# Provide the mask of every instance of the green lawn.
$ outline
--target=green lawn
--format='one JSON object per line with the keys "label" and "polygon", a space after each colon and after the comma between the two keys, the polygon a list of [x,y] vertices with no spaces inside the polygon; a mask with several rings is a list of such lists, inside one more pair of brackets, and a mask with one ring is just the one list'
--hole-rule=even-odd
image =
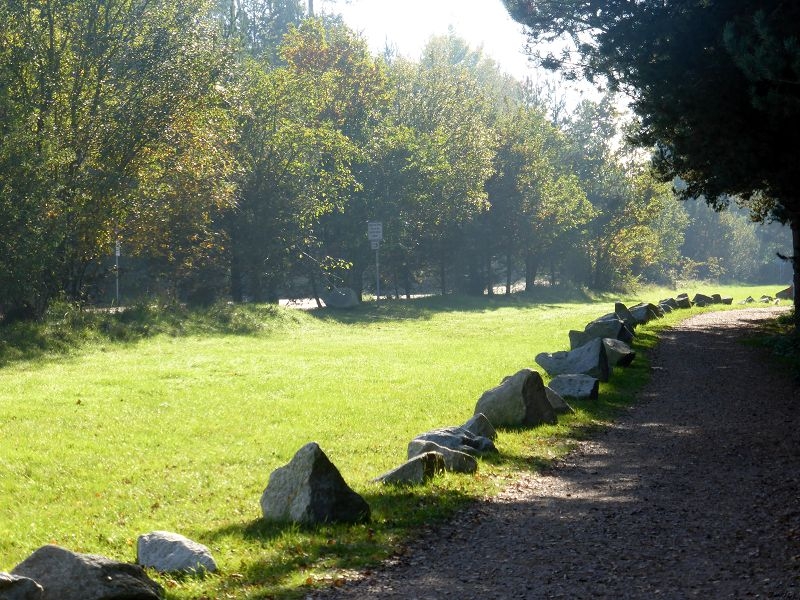
{"label": "green lawn", "polygon": [[[568,348],[567,331],[613,309],[613,299],[560,301],[555,294],[491,299],[437,298],[364,306],[352,312],[314,311],[308,313],[270,307],[225,307],[200,315],[179,315],[168,323],[146,323],[124,314],[76,318],[85,328],[80,338],[70,338],[76,317],[68,315],[37,329],[0,331],[0,571],[9,570],[42,544],[56,543],[75,551],[94,553],[133,562],[137,535],[158,529],[178,532],[211,547],[221,573],[203,578],[159,578],[171,598],[256,598],[301,596],[304,585],[320,585],[339,577],[342,571],[386,557],[419,523],[445,517],[468,500],[495,492],[520,469],[537,468],[569,447],[570,442],[609,418],[648,378],[646,355],[602,387],[602,402],[577,405],[578,413],[553,427],[501,432],[497,444],[501,456],[482,462],[477,476],[445,475],[418,489],[383,488],[369,481],[403,461],[409,439],[430,428],[461,424],[471,416],[480,394],[523,367],[533,367],[536,353]],[[373,523],[361,526],[331,526],[310,530],[261,522],[259,500],[270,474],[309,441],[317,441],[348,482],[373,508]],[[637,344],[640,353],[655,343],[657,330],[702,309],[691,309],[640,329]],[[775,292],[781,287],[738,288],[693,285],[684,291],[731,294],[737,298]],[[677,292],[652,288],[623,301],[654,301]]]}

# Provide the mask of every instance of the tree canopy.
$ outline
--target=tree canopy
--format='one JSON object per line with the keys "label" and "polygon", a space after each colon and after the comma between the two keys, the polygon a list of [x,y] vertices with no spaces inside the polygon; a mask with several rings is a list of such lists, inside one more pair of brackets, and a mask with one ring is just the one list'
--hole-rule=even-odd
{"label": "tree canopy", "polygon": [[[800,258],[800,196],[796,190],[800,148],[796,139],[800,129],[800,5],[782,0],[680,0],[652,1],[564,0],[552,1],[504,0],[511,16],[528,27],[533,47],[543,48],[542,43],[560,41],[563,52],[536,51],[542,65],[563,70],[571,77],[582,75],[591,80],[605,79],[612,88],[627,91],[640,125],[631,138],[639,144],[655,148],[654,165],[665,182],[677,177],[685,183],[676,189],[683,198],[702,198],[719,209],[734,199],[748,206],[756,219],[773,218],[792,226],[795,256]],[[795,288],[800,287],[800,272],[795,258]]]}

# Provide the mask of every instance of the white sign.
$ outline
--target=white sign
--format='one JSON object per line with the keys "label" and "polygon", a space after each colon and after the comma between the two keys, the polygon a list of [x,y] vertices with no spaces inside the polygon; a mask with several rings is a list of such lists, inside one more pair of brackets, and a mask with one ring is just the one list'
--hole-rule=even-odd
{"label": "white sign", "polygon": [[371,240],[371,249],[374,250],[378,250],[380,246],[380,240]]}
{"label": "white sign", "polygon": [[120,257],[121,255],[121,244],[119,240],[117,240],[115,246],[115,253],[116,257]]}
{"label": "white sign", "polygon": [[383,239],[382,228],[382,222],[368,222],[368,226],[367,233],[368,239],[372,242],[380,241]]}

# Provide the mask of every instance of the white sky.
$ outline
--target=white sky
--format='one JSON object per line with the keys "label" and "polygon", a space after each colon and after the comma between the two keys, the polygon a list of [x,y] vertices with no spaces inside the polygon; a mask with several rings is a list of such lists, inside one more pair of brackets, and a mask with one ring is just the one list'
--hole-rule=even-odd
{"label": "white sky", "polygon": [[348,25],[355,30],[363,34],[374,52],[382,52],[387,42],[396,47],[401,55],[414,59],[419,58],[423,48],[431,36],[446,34],[451,25],[456,35],[464,39],[474,48],[482,47],[484,52],[496,61],[504,70],[520,79],[536,75],[523,52],[525,40],[522,26],[511,19],[505,9],[501,0],[351,0],[347,2],[339,0],[334,3],[323,3],[324,10],[341,13]]}
{"label": "white sky", "polygon": [[[318,12],[340,13],[351,28],[363,35],[374,53],[382,53],[387,43],[403,56],[413,59],[420,58],[422,50],[432,36],[447,34],[450,27],[474,49],[482,48],[483,52],[499,64],[501,69],[521,81],[527,78],[537,81],[554,81],[558,76],[534,67],[523,52],[526,39],[522,25],[510,18],[501,0],[316,0],[315,5]],[[597,94],[589,84],[560,82],[559,86],[566,97],[568,105],[574,106],[585,94],[593,98]]]}

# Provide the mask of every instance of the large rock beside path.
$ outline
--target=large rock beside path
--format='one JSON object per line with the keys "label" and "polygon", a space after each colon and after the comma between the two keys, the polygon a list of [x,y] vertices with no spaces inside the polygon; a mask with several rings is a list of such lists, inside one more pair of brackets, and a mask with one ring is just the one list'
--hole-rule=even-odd
{"label": "large rock beside path", "polygon": [[0,600],[42,600],[44,591],[42,587],[35,581],[29,578],[0,572]]}
{"label": "large rock beside path", "polygon": [[540,353],[534,359],[549,375],[554,376],[564,374],[579,374],[588,375],[603,381],[608,381],[609,375],[609,366],[604,344],[601,338],[595,338],[581,346],[570,351],[560,351],[552,353]]}
{"label": "large rock beside path", "polygon": [[473,455],[440,445],[435,442],[419,440],[409,445],[408,454],[408,458],[412,459],[424,454],[431,453],[438,453],[443,459],[444,470],[453,472],[464,473],[474,473],[477,469],[478,465],[477,460]]}
{"label": "large rock beside path", "polygon": [[449,449],[475,456],[480,456],[497,450],[491,438],[475,434],[461,426],[454,426],[436,429],[418,435],[408,444],[407,457],[411,458],[425,451],[424,447],[427,442],[432,442]]}
{"label": "large rock beside path", "polygon": [[295,455],[288,464],[273,471],[270,476],[268,484],[262,495],[260,502],[264,518],[269,521],[292,522],[306,525],[336,522],[357,523],[370,521],[370,508],[366,501],[346,484],[339,471],[315,442],[311,442],[302,447]]}
{"label": "large rock beside path", "polygon": [[597,400],[599,392],[599,379],[585,375],[566,374],[554,377],[547,386],[564,399],[589,400]]}
{"label": "large rock beside path", "polygon": [[139,536],[137,543],[137,564],[147,568],[151,568],[163,573],[192,573],[205,571],[214,573],[217,569],[217,565],[209,549],[205,546],[176,533],[164,531],[154,531]]}
{"label": "large rock beside path", "polygon": [[483,393],[476,405],[474,413],[484,415],[494,427],[531,427],[543,424],[557,424],[557,417],[547,398],[543,381],[539,373],[530,369],[522,369],[514,375],[507,377],[497,386]]}
{"label": "large rock beside path", "polygon": [[618,317],[615,313],[609,313],[587,324],[584,330],[591,338],[607,338],[618,339],[626,343],[631,343],[634,337],[632,329],[627,326],[623,320]]}
{"label": "large rock beside path", "polygon": [[439,473],[445,470],[444,456],[437,452],[425,452],[410,459],[396,468],[376,478],[373,482],[393,485],[421,485]]}
{"label": "large rock beside path", "polygon": [[75,553],[55,545],[48,545],[40,548],[13,569],[12,575],[26,577],[35,581],[43,588],[42,600],[161,600],[163,593],[162,588],[154,581],[149,578],[140,566],[131,564],[118,562],[102,556]]}
{"label": "large rock beside path", "polygon": [[621,341],[608,338],[602,340],[610,369],[616,366],[626,367],[630,365],[635,358],[636,354],[629,345]]}

